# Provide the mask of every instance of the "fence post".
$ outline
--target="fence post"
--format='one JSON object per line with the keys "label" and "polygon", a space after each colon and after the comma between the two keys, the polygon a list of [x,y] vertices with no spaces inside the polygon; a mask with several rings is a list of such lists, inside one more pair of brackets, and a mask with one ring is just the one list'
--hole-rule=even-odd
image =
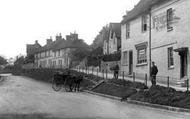
{"label": "fence post", "polygon": [[145,74],[145,84],[147,87],[147,74]]}
{"label": "fence post", "polygon": [[123,81],[124,79],[124,72],[123,70],[122,77],[123,75]]}
{"label": "fence post", "polygon": [[167,78],[167,86],[169,89],[169,75]]}
{"label": "fence post", "polygon": [[97,69],[97,78],[98,76],[98,67]]}
{"label": "fence post", "polygon": [[103,74],[102,72],[103,76],[103,80],[104,78],[104,70],[102,70]]}
{"label": "fence post", "polygon": [[189,91],[189,79],[187,79],[187,91]]}
{"label": "fence post", "polygon": [[107,79],[107,74],[108,72],[106,68],[106,70],[106,81]]}
{"label": "fence post", "polygon": [[133,72],[133,82],[135,82],[135,72]]}

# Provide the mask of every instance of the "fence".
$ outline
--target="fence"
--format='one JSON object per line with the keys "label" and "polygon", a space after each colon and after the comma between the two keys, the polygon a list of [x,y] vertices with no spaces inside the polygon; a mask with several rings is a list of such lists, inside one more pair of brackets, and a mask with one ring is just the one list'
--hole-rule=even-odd
{"label": "fence", "polygon": [[[180,79],[175,77],[167,76],[162,76],[158,75],[156,78],[157,84],[161,85],[161,86],[176,88],[180,90],[186,91],[185,90],[189,91],[189,79],[188,79],[184,81],[179,83]],[[130,75],[129,76],[128,72],[123,71],[119,71],[119,79],[126,80],[130,80],[134,82],[139,82],[143,83],[147,86],[151,86],[151,81],[149,80],[150,78],[147,73],[140,73],[134,72]],[[88,68],[77,68],[78,71],[81,72],[89,74],[91,74],[95,75],[99,77],[103,77],[105,80],[114,78],[114,72],[111,72],[111,73],[106,70],[100,70],[99,68],[95,68],[91,67],[92,68],[86,67]]]}

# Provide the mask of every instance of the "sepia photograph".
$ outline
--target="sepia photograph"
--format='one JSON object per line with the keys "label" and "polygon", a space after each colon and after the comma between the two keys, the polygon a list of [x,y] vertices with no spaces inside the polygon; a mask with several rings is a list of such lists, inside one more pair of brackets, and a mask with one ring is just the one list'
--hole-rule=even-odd
{"label": "sepia photograph", "polygon": [[190,0],[0,0],[0,119],[190,119],[190,18]]}

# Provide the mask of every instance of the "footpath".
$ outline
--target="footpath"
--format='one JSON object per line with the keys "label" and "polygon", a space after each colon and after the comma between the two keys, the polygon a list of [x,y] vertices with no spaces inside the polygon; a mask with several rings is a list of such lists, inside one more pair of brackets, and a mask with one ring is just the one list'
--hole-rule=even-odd
{"label": "footpath", "polygon": [[[86,71],[87,70],[81,70],[83,69],[79,70],[76,69],[77,71],[89,74],[92,74],[100,77],[104,77],[106,79],[112,79],[113,78],[113,74],[109,73],[106,74],[101,72],[98,72],[90,70]],[[132,81],[138,82],[145,83],[145,81],[146,80],[142,79],[135,78],[135,80],[131,77],[125,77],[127,76],[122,77],[124,76],[120,76],[117,78],[122,79]],[[181,87],[181,85],[176,85],[178,84],[175,85],[172,83],[168,86],[175,89],[178,91],[187,91],[187,87]],[[157,82],[157,86],[158,85],[162,86],[167,87],[167,84]],[[152,85],[150,80],[147,80],[147,86],[150,87],[152,86],[150,85]]]}

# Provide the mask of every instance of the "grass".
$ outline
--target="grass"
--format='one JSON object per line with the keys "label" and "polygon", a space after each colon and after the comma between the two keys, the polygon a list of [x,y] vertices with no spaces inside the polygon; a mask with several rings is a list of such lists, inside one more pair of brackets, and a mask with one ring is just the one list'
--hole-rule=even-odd
{"label": "grass", "polygon": [[120,97],[125,97],[130,95],[134,93],[136,93],[136,89],[134,89],[122,86],[118,86],[110,83],[102,83],[101,85],[92,90],[93,91],[99,93],[101,93],[115,96]]}

